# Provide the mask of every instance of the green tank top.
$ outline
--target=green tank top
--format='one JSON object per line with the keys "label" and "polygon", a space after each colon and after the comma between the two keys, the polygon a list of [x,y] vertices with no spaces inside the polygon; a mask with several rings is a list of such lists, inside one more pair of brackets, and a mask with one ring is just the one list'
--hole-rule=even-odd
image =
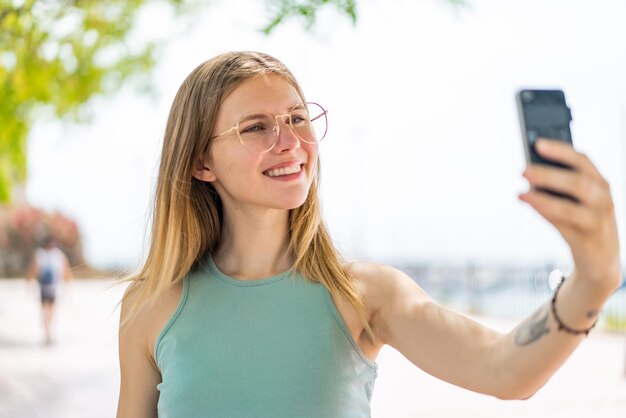
{"label": "green tank top", "polygon": [[159,384],[158,417],[163,418],[233,417],[240,418],[370,417],[370,402],[379,365],[365,357],[352,337],[325,286],[310,281],[298,274],[283,273],[272,277],[249,281],[233,279],[219,271],[209,255],[203,263],[183,279],[183,289],[179,305],[161,332],[155,344],[155,358],[163,380]]}

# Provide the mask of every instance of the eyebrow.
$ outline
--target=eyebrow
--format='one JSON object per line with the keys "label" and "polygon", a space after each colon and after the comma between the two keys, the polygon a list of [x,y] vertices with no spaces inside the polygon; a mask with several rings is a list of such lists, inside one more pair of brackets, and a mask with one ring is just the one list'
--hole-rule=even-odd
{"label": "eyebrow", "polygon": [[[299,109],[306,108],[306,107],[303,102],[298,102],[289,106],[285,112],[280,112],[282,113],[280,114],[289,112],[295,109]],[[246,113],[239,117],[241,118],[246,117],[246,119],[257,117],[262,115],[266,113],[273,113],[271,112],[256,111],[253,113]]]}
{"label": "eyebrow", "polygon": [[259,112],[257,113],[247,114],[243,115],[240,117],[240,121],[245,121],[262,117],[265,114],[261,112]]}

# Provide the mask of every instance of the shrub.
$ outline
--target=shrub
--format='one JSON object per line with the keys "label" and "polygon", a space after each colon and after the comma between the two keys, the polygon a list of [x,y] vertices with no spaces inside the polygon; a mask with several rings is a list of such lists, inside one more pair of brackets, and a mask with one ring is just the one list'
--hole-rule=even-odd
{"label": "shrub", "polygon": [[23,277],[34,252],[45,236],[53,236],[56,240],[60,249],[67,255],[72,267],[81,266],[85,264],[83,255],[79,229],[75,221],[60,212],[47,212],[41,209],[25,205],[17,207],[0,206],[0,277]]}

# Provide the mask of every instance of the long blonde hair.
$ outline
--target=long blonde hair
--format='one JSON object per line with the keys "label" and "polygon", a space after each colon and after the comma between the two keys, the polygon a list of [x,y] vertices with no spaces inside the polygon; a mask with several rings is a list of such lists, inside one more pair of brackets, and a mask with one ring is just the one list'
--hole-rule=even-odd
{"label": "long blonde hair", "polygon": [[[179,88],[171,108],[166,127],[154,200],[150,247],[145,263],[138,273],[126,277],[124,281],[131,281],[131,289],[137,292],[130,305],[122,327],[135,316],[141,306],[184,278],[187,273],[196,268],[206,255],[214,252],[220,242],[222,210],[222,204],[218,193],[210,183],[197,180],[192,175],[194,164],[208,151],[218,109],[224,98],[244,81],[261,74],[278,74],[294,86],[304,102],[304,95],[294,76],[283,63],[268,55],[255,52],[230,52],[218,56],[200,65],[192,71]],[[355,309],[371,341],[377,341],[368,321],[364,303],[332,242],[322,217],[318,193],[319,159],[317,177],[313,180],[306,201],[299,207],[289,211],[289,251],[295,256],[291,269],[297,271],[308,280],[323,284],[332,295],[348,301]]]}

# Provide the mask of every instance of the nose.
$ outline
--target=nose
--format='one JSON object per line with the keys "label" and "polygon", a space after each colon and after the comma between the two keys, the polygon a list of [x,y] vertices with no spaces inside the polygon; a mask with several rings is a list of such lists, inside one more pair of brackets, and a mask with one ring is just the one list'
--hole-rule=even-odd
{"label": "nose", "polygon": [[283,152],[288,151],[299,148],[301,146],[299,137],[295,133],[292,129],[289,123],[283,118],[277,118],[278,137],[276,139],[276,143],[274,149],[278,152]]}

